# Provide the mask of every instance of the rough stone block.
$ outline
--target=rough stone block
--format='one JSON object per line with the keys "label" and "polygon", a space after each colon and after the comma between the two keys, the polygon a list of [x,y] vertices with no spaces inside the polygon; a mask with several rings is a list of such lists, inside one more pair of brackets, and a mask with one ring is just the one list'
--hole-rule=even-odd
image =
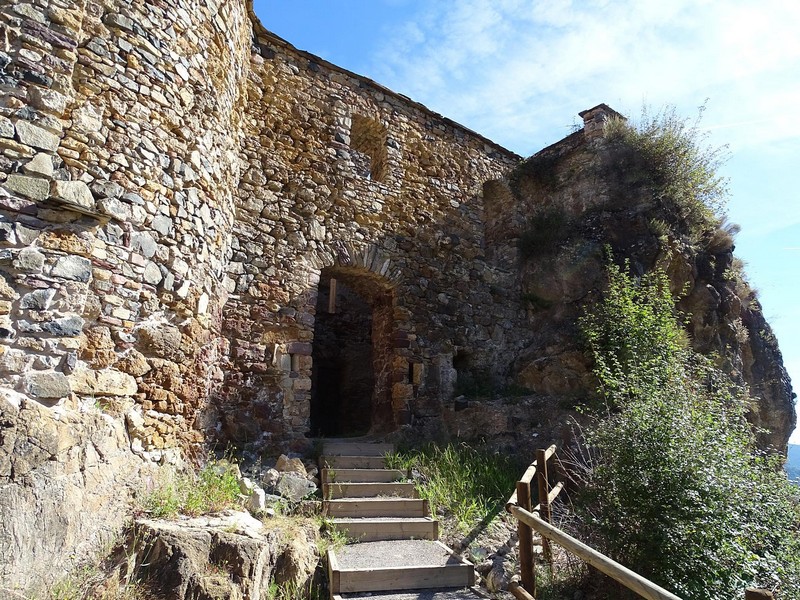
{"label": "rough stone block", "polygon": [[[51,177],[54,171],[53,162],[51,156],[45,153],[38,153],[27,163],[21,168],[26,174],[40,175],[46,177]],[[49,193],[49,184],[47,190]]]}
{"label": "rough stone block", "polygon": [[5,185],[7,189],[15,193],[37,201],[46,199],[49,196],[50,186],[47,180],[23,175],[11,174],[6,181]]}
{"label": "rough stone block", "polygon": [[48,309],[55,294],[55,289],[39,289],[24,295],[20,301],[20,309],[35,310],[41,311]]}
{"label": "rough stone block", "polygon": [[40,326],[42,331],[60,337],[74,337],[80,335],[85,321],[79,316],[73,315],[74,316],[60,318],[53,321],[44,323]]}
{"label": "rough stone block", "polygon": [[12,123],[8,118],[0,116],[0,137],[9,138],[14,137],[15,131],[14,125]]}
{"label": "rough stone block", "polygon": [[92,269],[91,263],[88,259],[78,256],[67,255],[59,258],[51,273],[52,277],[61,277],[72,280],[83,282],[87,282],[91,279]]}
{"label": "rough stone block", "polygon": [[36,372],[28,373],[24,379],[24,389],[32,398],[47,399],[55,399],[65,397],[71,393],[70,383],[67,377],[62,373],[51,371],[46,372]]}
{"label": "rough stone block", "polygon": [[136,382],[132,376],[115,369],[107,369],[101,371],[79,370],[71,374],[69,378],[73,391],[79,394],[121,396],[129,396],[135,394],[138,390]]}
{"label": "rough stone block", "polygon": [[73,204],[89,209],[94,209],[95,205],[94,198],[86,183],[79,181],[53,181],[51,185],[51,195],[67,202]]}
{"label": "rough stone block", "polygon": [[14,268],[23,271],[37,273],[42,271],[45,259],[45,255],[34,248],[23,248],[17,255],[13,263]]}
{"label": "rough stone block", "polygon": [[20,143],[43,150],[54,152],[58,149],[60,139],[58,136],[45,129],[27,121],[20,120],[16,122],[16,128],[17,138]]}
{"label": "rough stone block", "polygon": [[67,97],[57,91],[36,86],[31,86],[28,93],[30,102],[33,107],[40,110],[60,117],[65,111],[67,101]]}

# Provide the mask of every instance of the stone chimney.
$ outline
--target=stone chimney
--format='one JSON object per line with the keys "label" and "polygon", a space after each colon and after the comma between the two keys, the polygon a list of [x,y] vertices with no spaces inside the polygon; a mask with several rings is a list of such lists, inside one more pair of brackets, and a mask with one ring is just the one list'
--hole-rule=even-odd
{"label": "stone chimney", "polygon": [[589,141],[603,136],[604,123],[610,118],[614,117],[627,120],[625,117],[605,104],[600,104],[592,108],[580,112],[579,115],[584,121],[584,134]]}

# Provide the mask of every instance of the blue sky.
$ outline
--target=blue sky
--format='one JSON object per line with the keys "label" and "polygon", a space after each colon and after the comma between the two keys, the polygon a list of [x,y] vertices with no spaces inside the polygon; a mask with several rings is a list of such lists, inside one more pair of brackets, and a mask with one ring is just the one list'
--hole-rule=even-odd
{"label": "blue sky", "polygon": [[[709,131],[711,144],[729,146],[730,158],[722,173],[730,179],[729,220],[742,226],[735,253],[746,262],[748,277],[778,338],[790,376],[800,383],[800,204],[795,179],[800,159],[800,76],[800,3],[783,0],[583,0],[255,0],[255,10],[266,27],[297,46],[409,96],[525,157],[562,138],[578,123],[577,112],[603,102],[635,119],[644,103],[656,109],[670,103],[689,118],[708,100],[701,126]],[[791,441],[800,444],[800,429]]]}

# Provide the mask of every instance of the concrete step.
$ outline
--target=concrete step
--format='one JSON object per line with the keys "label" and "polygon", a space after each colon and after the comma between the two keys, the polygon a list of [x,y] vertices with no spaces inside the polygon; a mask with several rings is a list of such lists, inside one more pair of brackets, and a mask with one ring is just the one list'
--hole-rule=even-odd
{"label": "concrete step", "polygon": [[439,535],[438,522],[428,517],[410,518],[387,517],[377,518],[334,518],[331,523],[334,528],[345,533],[350,540],[361,542],[410,539],[437,540]]}
{"label": "concrete step", "polygon": [[390,443],[358,442],[354,441],[334,440],[327,440],[323,442],[322,453],[326,456],[383,456],[394,451],[394,445]]}
{"label": "concrete step", "polygon": [[355,518],[360,517],[424,517],[429,516],[429,510],[428,501],[424,499],[394,498],[343,498],[339,499],[325,500],[323,504],[325,515],[332,517]]}
{"label": "concrete step", "polygon": [[321,475],[322,481],[325,483],[377,482],[384,483],[396,482],[407,478],[407,473],[401,470],[385,469],[368,469],[364,468],[348,469],[323,468]]}
{"label": "concrete step", "polygon": [[360,482],[356,483],[323,483],[323,499],[358,498],[390,497],[409,498],[417,498],[416,489],[414,483],[396,482],[387,483],[377,482]]}
{"label": "concrete step", "polygon": [[384,456],[372,456],[354,455],[350,456],[330,455],[325,454],[320,459],[320,464],[323,469],[331,469],[335,470],[344,469],[385,469],[386,463]]}
{"label": "concrete step", "polygon": [[359,543],[345,546],[338,551],[330,550],[328,554],[329,579],[332,595],[345,593],[440,588],[472,587],[475,581],[474,569],[472,564],[456,556],[440,542],[423,540],[397,540]]}
{"label": "concrete step", "polygon": [[338,594],[333,596],[333,600],[485,600],[491,598],[476,587],[471,588],[435,589],[410,590],[343,594]]}

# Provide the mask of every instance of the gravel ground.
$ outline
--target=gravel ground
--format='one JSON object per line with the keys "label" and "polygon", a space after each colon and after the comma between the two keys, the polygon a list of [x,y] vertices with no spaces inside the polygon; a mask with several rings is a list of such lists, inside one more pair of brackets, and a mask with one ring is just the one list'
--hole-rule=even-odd
{"label": "gravel ground", "polygon": [[394,592],[365,592],[354,594],[343,594],[342,598],[346,600],[485,600],[487,596],[482,595],[470,589],[460,589],[456,590],[418,590]]}
{"label": "gravel ground", "polygon": [[433,541],[421,540],[399,540],[395,541],[383,541],[369,542],[347,545],[336,551],[336,559],[341,569],[355,569],[388,568],[408,566],[442,566],[450,564],[462,564],[459,559],[451,555],[439,544]]}

